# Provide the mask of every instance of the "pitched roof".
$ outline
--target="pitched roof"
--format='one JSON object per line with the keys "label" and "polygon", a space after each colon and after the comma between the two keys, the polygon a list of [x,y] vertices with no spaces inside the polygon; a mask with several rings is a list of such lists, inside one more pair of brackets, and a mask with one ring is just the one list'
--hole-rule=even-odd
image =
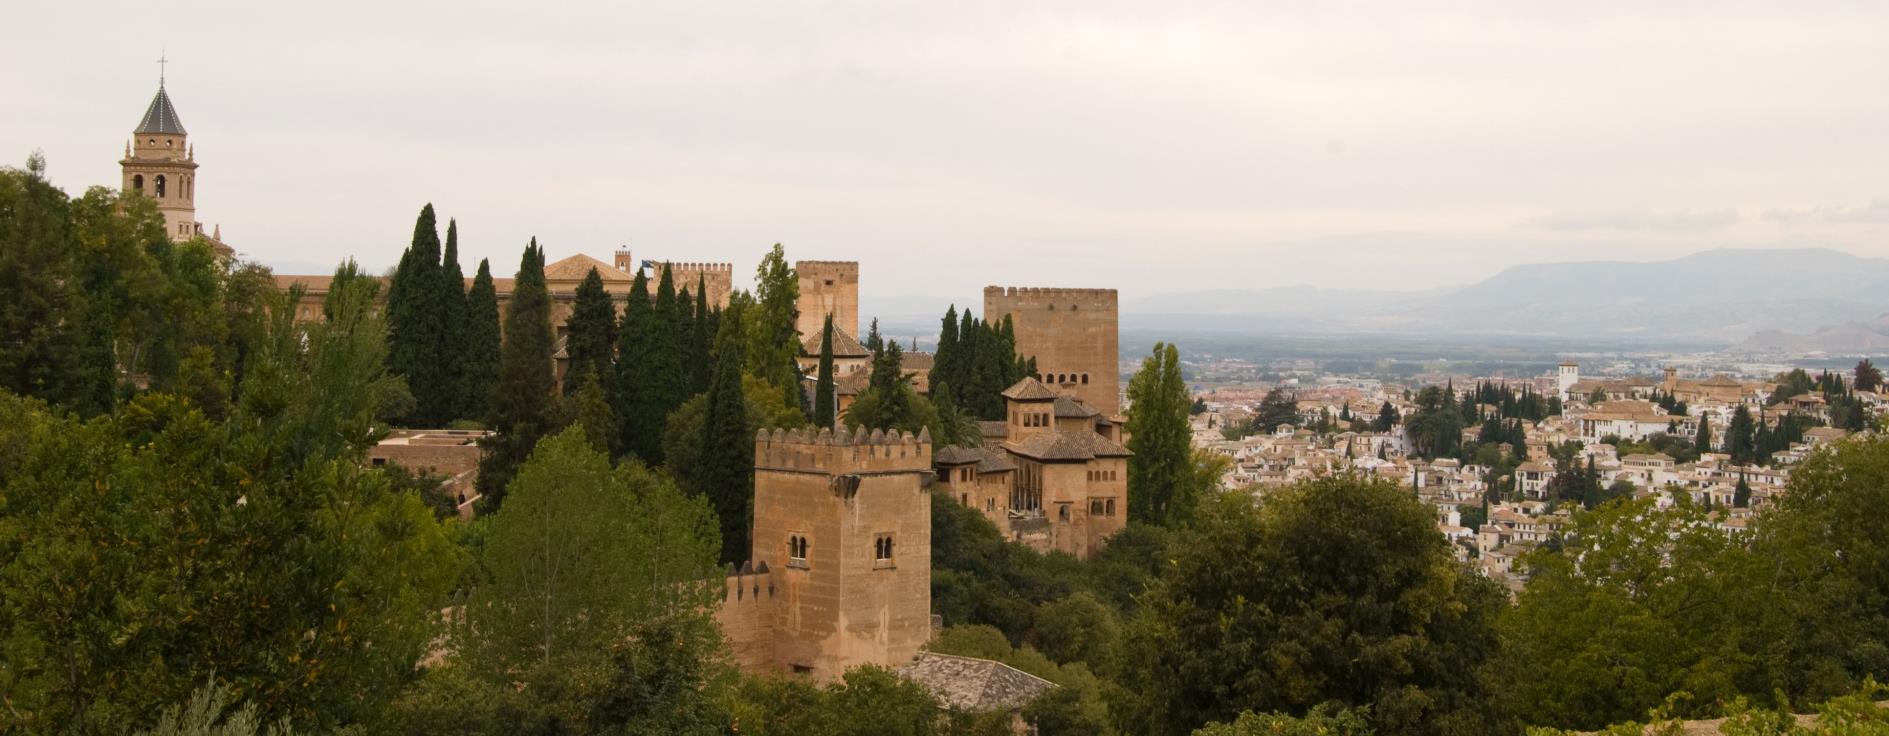
{"label": "pitched roof", "polygon": [[1054,403],[1054,413],[1057,418],[1087,418],[1099,416],[1100,412],[1094,409],[1077,399],[1067,396],[1057,396]]}
{"label": "pitched roof", "polygon": [[598,271],[602,280],[608,282],[615,281],[628,282],[634,279],[632,275],[617,269],[614,265],[580,253],[568,257],[545,266],[544,273],[546,281],[582,281],[593,267]]}
{"label": "pitched roof", "polygon": [[[841,329],[835,328],[832,349],[835,358],[854,358],[869,357],[873,354],[853,336]],[[820,351],[821,334],[816,333],[803,339],[801,345],[803,355],[818,356]]]}
{"label": "pitched roof", "polygon": [[995,661],[926,652],[920,652],[912,661],[897,668],[900,675],[925,687],[945,709],[965,712],[1018,711],[1056,685],[1044,679]]}
{"label": "pitched roof", "polygon": [[1006,421],[998,420],[978,420],[980,434],[987,439],[998,438],[1005,438],[1008,434],[1008,425]]}
{"label": "pitched roof", "polygon": [[1022,439],[1005,443],[1004,448],[1013,453],[1034,459],[1055,461],[1070,460],[1088,460],[1098,457],[1126,457],[1132,454],[1127,448],[1103,436],[1090,431],[1050,431],[1032,434]]}
{"label": "pitched roof", "polygon": [[1004,398],[1020,401],[1051,401],[1060,395],[1033,377],[1026,376],[1001,393]]}
{"label": "pitched roof", "polygon": [[187,132],[182,125],[164,87],[161,84],[134,133],[141,134],[149,133],[183,135]]}
{"label": "pitched roof", "polygon": [[978,449],[955,445],[951,445],[937,450],[933,456],[934,465],[961,465],[979,462],[983,459],[982,454]]}

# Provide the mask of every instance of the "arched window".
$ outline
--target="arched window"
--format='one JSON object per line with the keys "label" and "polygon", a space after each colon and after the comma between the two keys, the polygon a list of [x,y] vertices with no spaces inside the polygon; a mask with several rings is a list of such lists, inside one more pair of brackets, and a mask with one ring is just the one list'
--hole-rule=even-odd
{"label": "arched window", "polygon": [[1086,386],[1089,382],[1089,374],[1085,373],[1080,374],[1080,383]]}
{"label": "arched window", "polygon": [[144,191],[144,180],[143,175],[139,174],[133,176],[133,189],[141,193]]}
{"label": "arched window", "polygon": [[155,195],[158,199],[166,196],[166,179],[164,175],[159,175],[155,177]]}

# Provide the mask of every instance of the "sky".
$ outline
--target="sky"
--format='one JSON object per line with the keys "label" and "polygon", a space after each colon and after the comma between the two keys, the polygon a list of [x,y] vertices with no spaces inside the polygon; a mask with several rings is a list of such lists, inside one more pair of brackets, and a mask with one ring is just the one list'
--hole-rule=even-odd
{"label": "sky", "polygon": [[171,97],[198,153],[198,216],[247,257],[289,272],[325,272],[350,255],[373,271],[394,265],[423,203],[459,221],[464,259],[508,275],[534,235],[554,260],[580,251],[604,259],[625,243],[638,258],[733,262],[742,281],[773,242],[795,259],[860,260],[867,303],[923,296],[976,303],[985,284],[1119,288],[1125,300],[1154,293],[1296,285],[1413,291],[1476,281],[1517,263],[1595,259],[1658,260],[1716,247],[1823,247],[1889,258],[1889,3],[1789,1],[1034,3],[1016,1],[668,3],[336,2],[35,2],[9,6],[0,57],[0,157],[14,166],[40,148],[54,182],[70,191],[118,183],[117,158],[156,89],[162,53]]}

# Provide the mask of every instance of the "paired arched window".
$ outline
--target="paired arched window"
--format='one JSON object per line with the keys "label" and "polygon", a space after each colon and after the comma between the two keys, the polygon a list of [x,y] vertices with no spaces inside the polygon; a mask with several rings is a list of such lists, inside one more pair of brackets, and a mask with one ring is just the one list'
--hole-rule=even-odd
{"label": "paired arched window", "polygon": [[874,543],[874,560],[878,563],[889,563],[893,560],[894,544],[891,535],[887,534],[876,537]]}
{"label": "paired arched window", "polygon": [[798,535],[791,535],[788,541],[788,566],[793,567],[807,568],[808,541],[806,537]]}

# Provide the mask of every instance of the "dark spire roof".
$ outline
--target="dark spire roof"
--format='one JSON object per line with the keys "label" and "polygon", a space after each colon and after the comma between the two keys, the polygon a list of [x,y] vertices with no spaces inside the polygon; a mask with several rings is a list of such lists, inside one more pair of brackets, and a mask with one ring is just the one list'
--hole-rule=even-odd
{"label": "dark spire roof", "polygon": [[135,133],[140,134],[152,133],[182,135],[186,133],[162,83],[159,89],[146,111]]}

